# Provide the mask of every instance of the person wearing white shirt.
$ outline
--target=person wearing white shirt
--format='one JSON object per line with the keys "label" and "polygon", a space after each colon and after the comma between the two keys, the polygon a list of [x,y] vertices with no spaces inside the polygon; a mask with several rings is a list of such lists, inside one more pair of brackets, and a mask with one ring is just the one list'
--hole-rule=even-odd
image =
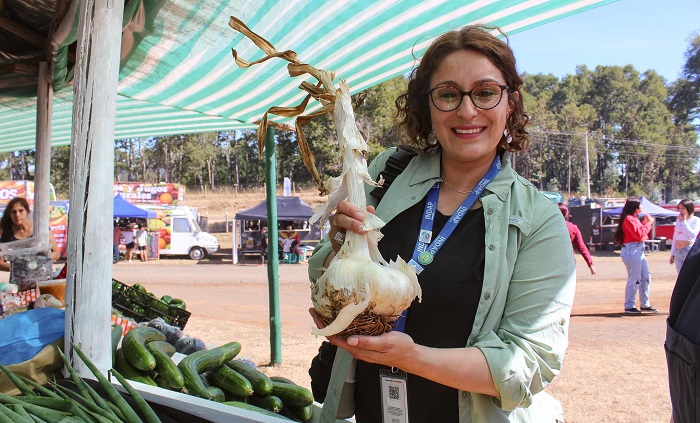
{"label": "person wearing white shirt", "polygon": [[694,202],[688,199],[683,199],[678,205],[679,215],[676,220],[671,249],[671,255],[669,261],[671,264],[675,264],[677,273],[679,273],[691,247],[700,233],[700,218],[694,216]]}
{"label": "person wearing white shirt", "polygon": [[135,241],[133,229],[134,229],[134,224],[132,223],[127,226],[127,228],[122,231],[122,237],[124,238],[124,242],[126,247],[126,254],[125,258],[127,259],[128,263],[132,263],[132,256],[135,245]]}

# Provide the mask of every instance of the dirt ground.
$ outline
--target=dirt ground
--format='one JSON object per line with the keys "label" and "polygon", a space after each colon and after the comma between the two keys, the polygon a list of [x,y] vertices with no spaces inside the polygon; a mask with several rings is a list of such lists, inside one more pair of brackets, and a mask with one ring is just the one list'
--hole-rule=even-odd
{"label": "dirt ground", "polygon": [[[625,422],[669,422],[670,406],[664,350],[665,328],[668,306],[675,280],[674,268],[668,262],[668,252],[656,252],[647,256],[653,277],[651,292],[652,304],[662,312],[655,315],[628,316],[621,313],[626,273],[618,252],[603,252],[593,254],[598,274],[591,276],[582,259],[578,259],[578,283],[570,329],[570,344],[561,373],[548,388],[548,392],[562,402],[566,419],[568,423]],[[185,260],[161,260],[150,263],[119,263],[114,266],[113,277],[127,284],[140,283],[159,296],[166,294],[184,299],[192,314],[185,328],[186,333],[216,345],[238,340],[243,346],[240,356],[251,359],[269,374],[286,376],[303,385],[309,387],[308,366],[322,340],[309,334],[312,324],[307,310],[311,305],[306,263],[279,265],[279,303],[281,322],[281,365],[268,367],[271,360],[271,338],[267,268],[254,263],[233,265],[229,255],[219,255],[197,263]]]}

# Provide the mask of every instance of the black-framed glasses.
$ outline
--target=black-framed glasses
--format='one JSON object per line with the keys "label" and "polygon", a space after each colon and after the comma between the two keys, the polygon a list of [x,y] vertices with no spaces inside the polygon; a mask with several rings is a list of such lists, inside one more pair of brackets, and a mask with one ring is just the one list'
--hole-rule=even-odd
{"label": "black-framed glasses", "polygon": [[484,110],[488,110],[494,108],[501,102],[503,91],[509,89],[509,86],[492,83],[488,83],[477,86],[471,91],[462,91],[455,86],[445,85],[435,87],[427,91],[436,109],[446,112],[456,110],[461,104],[464,97],[468,95],[475,107]]}

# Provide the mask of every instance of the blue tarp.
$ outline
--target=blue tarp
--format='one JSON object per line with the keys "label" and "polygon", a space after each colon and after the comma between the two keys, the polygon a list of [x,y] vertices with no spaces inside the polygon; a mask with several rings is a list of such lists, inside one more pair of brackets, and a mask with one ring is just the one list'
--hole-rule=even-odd
{"label": "blue tarp", "polygon": [[[654,217],[668,217],[677,216],[680,212],[666,209],[655,204],[650,201],[642,196],[640,199],[642,210],[641,216],[644,216],[646,214],[650,214]],[[617,216],[621,215],[623,207],[616,208],[603,210],[603,216]]]}
{"label": "blue tarp", "polygon": [[0,363],[7,365],[19,363],[32,359],[46,346],[58,340],[64,336],[65,320],[65,314],[64,310],[49,307],[34,309],[8,316],[0,321],[0,332],[2,336],[0,340]]}
{"label": "blue tarp", "polygon": [[118,193],[114,198],[114,218],[153,218],[157,217],[155,212],[142,209],[134,205],[123,199],[123,197]]}

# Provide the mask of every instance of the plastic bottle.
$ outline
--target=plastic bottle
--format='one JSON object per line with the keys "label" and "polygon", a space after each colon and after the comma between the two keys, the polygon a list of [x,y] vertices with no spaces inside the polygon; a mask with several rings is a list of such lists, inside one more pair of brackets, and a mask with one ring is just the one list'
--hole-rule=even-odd
{"label": "plastic bottle", "polygon": [[18,292],[18,285],[15,284],[3,283],[0,282],[0,292],[4,292],[6,293],[13,294]]}

